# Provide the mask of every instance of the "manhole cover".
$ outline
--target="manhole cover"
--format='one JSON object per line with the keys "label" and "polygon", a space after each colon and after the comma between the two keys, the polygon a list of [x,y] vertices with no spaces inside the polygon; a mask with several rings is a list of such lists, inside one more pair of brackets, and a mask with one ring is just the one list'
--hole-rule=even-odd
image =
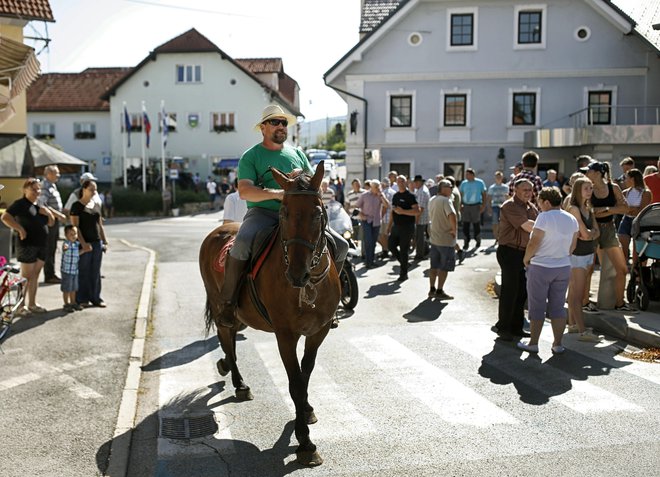
{"label": "manhole cover", "polygon": [[219,428],[212,411],[203,412],[189,413],[184,416],[160,415],[159,417],[160,437],[172,439],[191,439],[203,437],[215,434]]}

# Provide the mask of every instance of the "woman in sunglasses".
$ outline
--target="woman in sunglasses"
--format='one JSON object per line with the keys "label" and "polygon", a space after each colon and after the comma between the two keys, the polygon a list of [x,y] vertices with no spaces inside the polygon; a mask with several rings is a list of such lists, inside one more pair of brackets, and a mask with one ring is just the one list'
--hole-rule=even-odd
{"label": "woman in sunglasses", "polygon": [[20,237],[17,246],[17,259],[21,264],[21,274],[27,281],[27,300],[29,313],[42,313],[48,311],[36,302],[39,275],[44,265],[46,256],[48,232],[48,227],[53,225],[55,221],[54,216],[47,207],[38,206],[37,201],[41,192],[41,182],[35,178],[28,178],[23,185],[23,197],[11,204],[1,218],[2,222],[8,227],[16,231]]}

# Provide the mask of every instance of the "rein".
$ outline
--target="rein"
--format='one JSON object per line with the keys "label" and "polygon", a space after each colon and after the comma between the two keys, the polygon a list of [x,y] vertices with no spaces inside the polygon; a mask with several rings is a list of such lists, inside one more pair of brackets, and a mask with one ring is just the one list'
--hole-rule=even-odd
{"label": "rein", "polygon": [[[322,257],[326,244],[326,238],[324,232],[326,226],[328,222],[327,212],[324,206],[322,208],[323,212],[323,216],[319,238],[316,243],[297,237],[291,238],[287,240],[281,239],[282,246],[284,251],[284,260],[287,267],[289,265],[288,250],[288,246],[292,244],[299,244],[308,248],[314,252],[310,266],[312,270],[318,266]],[[285,191],[284,195],[307,195],[316,196],[320,201],[321,195],[319,192],[310,190],[295,190],[293,191]]]}
{"label": "rein", "polygon": [[[324,254],[328,255],[327,265],[319,274],[313,274],[308,283],[304,287],[300,289],[299,300],[299,307],[302,307],[303,302],[314,308],[314,302],[318,294],[316,290],[315,285],[322,281],[327,275],[330,269],[331,261],[327,247],[327,240],[324,231],[328,222],[327,212],[325,207],[321,207],[323,212],[319,238],[316,243],[297,237],[291,238],[287,240],[280,238],[282,246],[285,265],[289,266],[288,246],[292,244],[297,244],[302,245],[312,250],[313,254],[309,270],[313,270],[318,267]],[[321,200],[321,195],[319,192],[310,190],[293,190],[284,192],[285,195],[307,195],[314,196]]]}

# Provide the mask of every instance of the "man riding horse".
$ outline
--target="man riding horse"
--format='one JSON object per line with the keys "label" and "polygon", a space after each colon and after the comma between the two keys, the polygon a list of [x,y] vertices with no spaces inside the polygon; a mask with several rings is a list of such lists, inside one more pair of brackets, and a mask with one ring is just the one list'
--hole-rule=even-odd
{"label": "man riding horse", "polygon": [[[220,298],[223,304],[218,320],[222,326],[230,327],[234,325],[239,289],[251,255],[254,238],[258,231],[277,225],[279,218],[279,211],[284,192],[274,179],[268,167],[274,167],[287,174],[295,170],[307,173],[313,173],[307,157],[302,151],[285,144],[288,134],[287,126],[296,125],[296,117],[287,113],[278,105],[270,105],[263,110],[261,120],[255,124],[255,130],[260,130],[263,136],[263,140],[245,152],[240,159],[238,167],[238,189],[240,198],[247,201],[248,210],[236,236],[235,241],[227,256],[224,279],[220,294]],[[338,272],[341,271],[348,249],[347,241],[327,227],[326,233],[331,235],[336,246],[335,257]]]}

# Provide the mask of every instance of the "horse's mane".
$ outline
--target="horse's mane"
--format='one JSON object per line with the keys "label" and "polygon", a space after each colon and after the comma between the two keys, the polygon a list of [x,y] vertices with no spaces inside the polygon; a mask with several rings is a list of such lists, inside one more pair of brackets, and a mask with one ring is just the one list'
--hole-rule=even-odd
{"label": "horse's mane", "polygon": [[302,173],[295,177],[295,184],[294,182],[295,190],[311,190],[311,182],[312,176],[306,173]]}

